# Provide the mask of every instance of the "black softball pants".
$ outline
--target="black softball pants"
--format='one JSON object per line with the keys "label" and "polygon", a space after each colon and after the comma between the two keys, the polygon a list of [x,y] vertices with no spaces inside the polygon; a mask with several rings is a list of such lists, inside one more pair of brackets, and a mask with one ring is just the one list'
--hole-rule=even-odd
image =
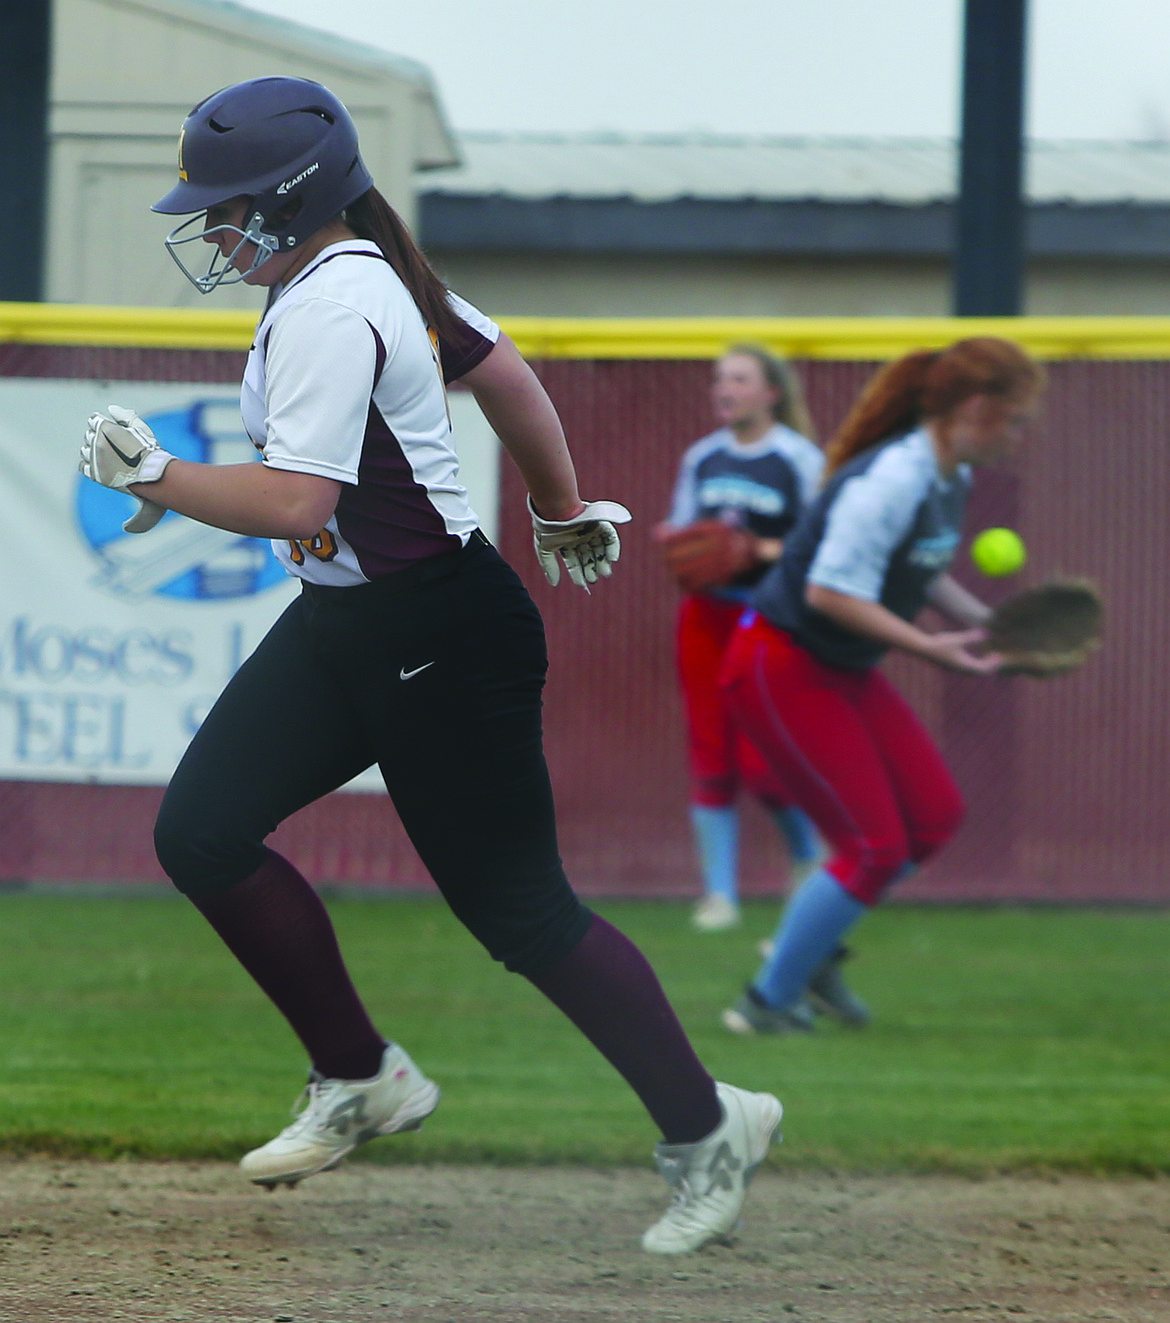
{"label": "black softball pants", "polygon": [[264,840],[285,818],[377,763],[405,830],[452,910],[494,958],[520,974],[534,973],[564,958],[580,941],[592,918],[567,883],[558,853],[552,793],[542,748],[541,695],[548,663],[541,617],[520,579],[480,534],[464,548],[353,589],[307,585],[232,679],[193,739],[165,794],[154,839],[161,864],[178,888],[195,900],[224,892],[252,875],[268,856]]}

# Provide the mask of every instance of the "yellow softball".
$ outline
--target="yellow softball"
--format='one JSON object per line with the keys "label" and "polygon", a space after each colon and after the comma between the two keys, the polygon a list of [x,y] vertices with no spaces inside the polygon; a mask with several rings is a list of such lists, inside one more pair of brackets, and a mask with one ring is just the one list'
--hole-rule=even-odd
{"label": "yellow softball", "polygon": [[988,576],[999,577],[1017,573],[1026,562],[1027,554],[1022,538],[1012,530],[1000,527],[986,529],[973,540],[971,547],[971,556],[978,569]]}

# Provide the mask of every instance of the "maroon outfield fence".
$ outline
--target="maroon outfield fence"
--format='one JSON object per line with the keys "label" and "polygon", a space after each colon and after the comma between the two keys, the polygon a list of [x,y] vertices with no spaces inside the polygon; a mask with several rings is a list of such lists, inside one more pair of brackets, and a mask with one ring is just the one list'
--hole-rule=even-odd
{"label": "maroon outfield fence", "polygon": [[[1170,902],[1170,816],[1163,804],[1170,772],[1165,666],[1170,644],[1164,568],[1170,559],[1164,468],[1170,412],[1170,361],[1068,361],[1051,364],[1051,387],[1039,431],[1011,472],[979,476],[969,527],[1006,524],[1021,530],[1031,554],[1023,582],[1055,573],[1087,574],[1100,585],[1107,603],[1107,644],[1081,673],[1049,682],[954,677],[901,657],[887,663],[890,671],[940,740],[968,800],[968,820],[950,848],[899,891],[904,898],[937,901]],[[680,712],[673,671],[672,631],[676,594],[655,553],[650,531],[664,513],[680,451],[708,427],[705,361],[555,359],[536,364],[567,425],[586,497],[620,498],[634,510],[615,577],[588,597],[571,587],[548,588],[535,565],[519,482],[505,464],[500,548],[525,577],[547,621],[552,666],[546,706],[548,752],[559,804],[562,849],[569,874],[582,893],[677,897],[697,891],[687,820]],[[47,883],[161,883],[149,840],[159,789],[9,781],[0,783],[0,881]],[[282,827],[273,839],[316,882],[405,890],[430,885],[384,796],[341,793],[305,810]],[[0,376],[224,382],[238,380],[241,356],[230,351],[146,350],[0,345]],[[823,435],[834,428],[873,364],[817,360],[801,365],[813,411]],[[761,812],[750,805],[744,864],[745,892],[776,893],[786,867],[782,849]],[[963,549],[955,567],[959,577],[991,599],[1011,586],[976,577]]]}

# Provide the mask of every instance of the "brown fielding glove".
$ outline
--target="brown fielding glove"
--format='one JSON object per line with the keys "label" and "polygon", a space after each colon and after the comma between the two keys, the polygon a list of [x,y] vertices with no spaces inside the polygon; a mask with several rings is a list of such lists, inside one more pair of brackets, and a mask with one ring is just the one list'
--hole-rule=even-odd
{"label": "brown fielding glove", "polygon": [[662,546],[667,566],[684,592],[700,592],[729,584],[756,565],[759,561],[756,536],[747,530],[714,520],[701,520],[681,528],[660,528],[656,534]]}
{"label": "brown fielding glove", "polygon": [[1004,657],[1002,673],[1049,677],[1067,672],[1080,666],[1101,642],[1103,610],[1100,595],[1093,584],[1084,580],[1063,580],[1049,582],[1017,593],[995,609],[987,625],[987,649]]}

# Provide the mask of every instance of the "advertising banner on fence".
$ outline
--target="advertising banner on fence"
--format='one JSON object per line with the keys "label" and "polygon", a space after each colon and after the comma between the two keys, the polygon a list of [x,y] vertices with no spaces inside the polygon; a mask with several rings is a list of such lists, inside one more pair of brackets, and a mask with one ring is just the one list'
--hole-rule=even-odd
{"label": "advertising banner on fence", "polygon": [[[131,496],[102,489],[76,472],[87,415],[114,402],[135,409],[150,425],[164,447],[182,458],[217,463],[256,462],[257,453],[242,429],[236,389],[221,385],[0,380],[0,463],[7,551],[0,594],[0,779],[83,781],[117,784],[165,784],[203,716],[231,675],[298,591],[265,542],[207,527],[170,512],[150,534],[125,535],[121,524],[138,507]],[[470,397],[452,396],[452,412],[475,486],[471,493],[491,537],[495,503],[494,443]],[[381,789],[376,772],[352,784],[354,789]]]}

